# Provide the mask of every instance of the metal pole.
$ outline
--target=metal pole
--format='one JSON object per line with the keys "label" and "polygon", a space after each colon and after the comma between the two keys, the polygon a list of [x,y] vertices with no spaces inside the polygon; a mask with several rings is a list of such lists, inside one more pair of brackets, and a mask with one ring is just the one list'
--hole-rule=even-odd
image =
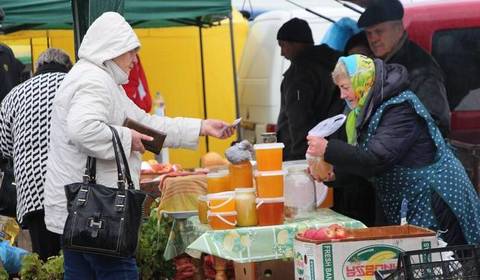
{"label": "metal pole", "polygon": [[292,4],[305,10],[306,11],[318,16],[326,20],[332,22],[330,23],[334,23],[336,22],[332,19],[328,17],[322,15],[314,11],[299,4],[295,2],[290,0],[285,0],[288,2]]}
{"label": "metal pole", "polygon": [[349,4],[347,4],[339,0],[333,0],[335,1],[343,6],[352,10],[358,13],[362,14],[363,12],[361,11]]}
{"label": "metal pole", "polygon": [[[235,102],[236,118],[240,117],[239,99],[238,92],[238,84],[237,77],[236,62],[235,51],[234,38],[233,17],[231,11],[229,14],[229,29],[231,49],[232,66],[233,74],[234,90]],[[241,129],[237,129],[237,140],[243,139],[242,138],[242,131]]]}
{"label": "metal pole", "polygon": [[80,45],[81,41],[80,26],[79,19],[78,15],[79,15],[78,1],[77,0],[71,0],[73,18],[74,30],[74,39],[75,57],[77,62],[78,60],[78,49]]}
{"label": "metal pole", "polygon": [[[200,49],[201,67],[201,71],[202,91],[204,115],[204,119],[207,119],[207,102],[206,93],[205,76],[203,46],[202,25],[201,21],[198,26],[199,26],[199,41]],[[206,138],[206,151],[209,152],[209,139],[207,135]]]}

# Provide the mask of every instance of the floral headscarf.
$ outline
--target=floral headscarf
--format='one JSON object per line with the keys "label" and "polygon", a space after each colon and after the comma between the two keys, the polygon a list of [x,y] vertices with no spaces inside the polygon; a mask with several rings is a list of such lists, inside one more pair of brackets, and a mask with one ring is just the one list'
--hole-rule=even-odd
{"label": "floral headscarf", "polygon": [[340,57],[338,63],[342,63],[344,64],[351,82],[353,92],[358,98],[358,105],[354,108],[352,110],[347,117],[346,126],[347,139],[349,144],[356,145],[357,141],[356,124],[357,118],[365,104],[369,92],[373,85],[375,77],[375,70],[374,61],[366,56],[356,54],[345,57]]}

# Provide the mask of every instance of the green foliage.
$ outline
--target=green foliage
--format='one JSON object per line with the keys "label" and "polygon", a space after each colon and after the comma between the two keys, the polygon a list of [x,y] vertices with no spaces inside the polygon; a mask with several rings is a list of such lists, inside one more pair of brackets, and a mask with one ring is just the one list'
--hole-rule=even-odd
{"label": "green foliage", "polygon": [[45,264],[36,253],[31,254],[27,254],[23,259],[20,274],[22,280],[58,280],[63,279],[64,270],[63,267],[63,255],[50,257]]}
{"label": "green foliage", "polygon": [[156,209],[153,209],[150,214],[149,218],[144,223],[141,228],[141,234],[138,247],[137,262],[141,273],[142,279],[170,279],[174,277],[175,273],[174,260],[166,261],[163,256],[171,226],[171,222],[166,219],[158,220]]}
{"label": "green foliage", "polygon": [[2,264],[0,267],[0,280],[7,280],[9,279],[9,275],[3,266]]}

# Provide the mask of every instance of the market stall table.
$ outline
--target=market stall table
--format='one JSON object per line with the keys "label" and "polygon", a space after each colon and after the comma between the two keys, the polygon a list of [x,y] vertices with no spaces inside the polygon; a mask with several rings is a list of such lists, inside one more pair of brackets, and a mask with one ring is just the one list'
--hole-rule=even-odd
{"label": "market stall table", "polygon": [[296,233],[305,229],[314,227],[318,228],[327,226],[335,223],[352,228],[366,228],[363,223],[335,212],[327,208],[322,208],[302,218],[280,225],[273,226],[239,227],[229,230],[213,230],[207,225],[201,224],[196,215],[185,219],[175,218],[164,254],[165,259],[169,260],[185,252],[196,258],[200,258],[202,253],[213,255],[216,259],[217,279],[223,279],[225,267],[225,260],[231,260],[235,262],[244,264],[263,261],[293,258],[293,241]]}

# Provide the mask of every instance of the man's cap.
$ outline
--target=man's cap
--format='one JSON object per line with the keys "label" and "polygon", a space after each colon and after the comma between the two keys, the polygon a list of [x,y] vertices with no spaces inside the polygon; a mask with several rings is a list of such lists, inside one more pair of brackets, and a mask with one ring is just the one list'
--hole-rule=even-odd
{"label": "man's cap", "polygon": [[308,43],[313,44],[313,37],[311,29],[306,21],[298,18],[292,18],[292,19],[283,24],[279,30],[277,34],[277,40],[287,41],[294,42]]}
{"label": "man's cap", "polygon": [[371,0],[369,4],[366,9],[360,17],[358,21],[358,27],[363,28],[372,26],[383,22],[399,20],[403,19],[404,13],[403,5],[400,1],[396,0]]}

